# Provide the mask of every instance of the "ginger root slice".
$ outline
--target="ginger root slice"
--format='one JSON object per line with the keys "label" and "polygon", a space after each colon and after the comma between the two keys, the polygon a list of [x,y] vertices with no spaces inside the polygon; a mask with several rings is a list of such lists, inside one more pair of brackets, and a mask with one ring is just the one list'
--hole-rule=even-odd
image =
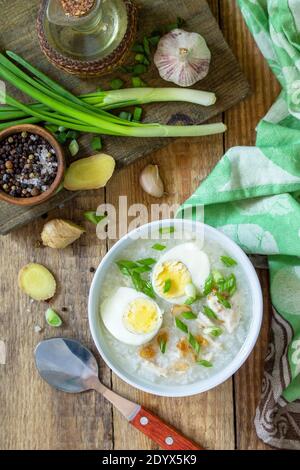
{"label": "ginger root slice", "polygon": [[44,246],[46,246],[55,249],[63,249],[70,245],[80,238],[83,233],[85,232],[84,228],[77,225],[70,221],[62,219],[53,219],[45,224],[42,231],[41,236]]}
{"label": "ginger root slice", "polygon": [[71,191],[85,190],[98,189],[104,187],[112,176],[115,169],[115,160],[111,156],[104,154],[99,154],[76,161],[72,163],[66,172],[64,183],[64,188]]}
{"label": "ginger root slice", "polygon": [[18,283],[21,290],[35,300],[40,301],[48,300],[54,297],[56,290],[56,281],[53,275],[47,268],[42,265],[34,263],[30,263],[22,268],[19,273],[18,279]]}

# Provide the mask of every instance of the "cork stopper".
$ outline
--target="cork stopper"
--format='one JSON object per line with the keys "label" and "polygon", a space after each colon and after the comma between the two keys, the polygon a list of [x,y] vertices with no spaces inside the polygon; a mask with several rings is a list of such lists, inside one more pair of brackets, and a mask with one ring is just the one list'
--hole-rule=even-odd
{"label": "cork stopper", "polygon": [[64,11],[67,16],[78,17],[86,16],[86,15],[90,13],[95,4],[95,0],[60,0]]}

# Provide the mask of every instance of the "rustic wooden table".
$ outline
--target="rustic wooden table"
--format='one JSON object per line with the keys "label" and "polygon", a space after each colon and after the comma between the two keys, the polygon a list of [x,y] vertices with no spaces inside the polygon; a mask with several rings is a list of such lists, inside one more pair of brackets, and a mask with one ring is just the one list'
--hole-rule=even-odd
{"label": "rustic wooden table", "polygon": [[[95,352],[88,326],[87,313],[87,296],[93,275],[89,269],[96,266],[109,247],[96,238],[94,228],[87,224],[87,234],[76,244],[62,252],[36,248],[36,243],[45,220],[39,220],[32,224],[0,239],[1,298],[0,339],[6,343],[7,351],[6,365],[0,365],[0,449],[156,449],[152,443],[132,428],[100,397],[93,393],[71,396],[54,391],[39,379],[33,360],[33,349],[41,339],[51,337],[55,333],[80,339]],[[116,174],[105,190],[83,194],[67,206],[49,214],[49,218],[60,216],[81,221],[83,211],[96,207],[105,201],[117,205],[119,195],[127,195],[129,204],[144,202],[148,207],[154,201],[142,192],[138,183],[139,171],[149,162],[159,163],[169,194],[167,203],[179,203],[189,196],[216,164],[225,150],[234,145],[252,145],[255,141],[255,127],[274,101],[279,91],[278,84],[269,70],[244,23],[234,0],[209,0],[210,5],[223,31],[254,91],[252,96],[220,117],[224,119],[228,127],[227,135],[198,139],[181,140]],[[190,398],[180,399],[159,398],[137,391],[117,378],[99,358],[101,379],[116,391],[141,403],[205,447],[211,449],[268,449],[256,437],[253,420],[260,393],[264,357],[267,345],[269,323],[271,315],[268,288],[268,272],[259,272],[265,299],[264,323],[259,340],[250,358],[234,377],[213,391]],[[17,273],[21,266],[31,261],[37,261],[49,266],[60,281],[60,291],[55,303],[58,310],[65,306],[69,310],[63,314],[64,326],[62,331],[56,332],[47,327],[38,335],[33,326],[44,323],[44,305],[33,303],[17,291]]]}

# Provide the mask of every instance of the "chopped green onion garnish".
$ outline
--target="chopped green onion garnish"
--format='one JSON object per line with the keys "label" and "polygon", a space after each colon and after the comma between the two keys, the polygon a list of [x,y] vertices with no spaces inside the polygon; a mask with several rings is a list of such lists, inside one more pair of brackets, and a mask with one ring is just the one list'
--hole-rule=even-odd
{"label": "chopped green onion garnish", "polygon": [[208,327],[204,329],[204,333],[207,334],[208,334],[213,337],[218,337],[222,335],[223,334],[223,330],[219,327]]}
{"label": "chopped green onion garnish", "polygon": [[191,305],[196,302],[197,298],[198,297],[191,297],[187,299],[184,303],[184,304],[189,306],[190,305]]}
{"label": "chopped green onion garnish", "polygon": [[132,84],[134,88],[140,88],[147,87],[147,84],[139,77],[132,77]]}
{"label": "chopped green onion garnish", "polygon": [[176,327],[185,333],[188,333],[188,328],[186,324],[181,321],[177,316],[175,319],[175,321]]}
{"label": "chopped green onion garnish", "polygon": [[171,227],[162,227],[159,229],[159,233],[162,234],[170,234],[175,232],[175,227],[173,226],[169,226]]}
{"label": "chopped green onion garnish", "polygon": [[152,258],[147,258],[139,260],[136,262],[142,265],[151,266],[156,263],[156,260]]}
{"label": "chopped green onion garnish", "polygon": [[166,246],[158,243],[156,245],[155,243],[152,247],[152,249],[159,251],[162,251],[166,249]]}
{"label": "chopped green onion garnish", "polygon": [[87,211],[85,212],[84,213],[84,217],[90,222],[91,222],[96,225],[104,219],[107,217],[104,215],[96,215],[98,214],[94,211]]}
{"label": "chopped green onion garnish", "polygon": [[209,361],[205,360],[201,359],[203,360],[199,360],[198,359],[197,364],[204,367],[209,368],[213,367],[213,364]]}
{"label": "chopped green onion garnish", "polygon": [[94,136],[91,143],[91,146],[94,151],[98,151],[102,149],[102,142],[101,137]]}
{"label": "chopped green onion garnish", "polygon": [[220,258],[224,265],[228,267],[236,266],[237,264],[237,262],[232,258],[228,256],[221,256],[221,258]]}
{"label": "chopped green onion garnish", "polygon": [[133,66],[133,72],[135,75],[139,75],[144,74],[148,70],[146,66],[143,64],[137,64]]}
{"label": "chopped green onion garnish", "polygon": [[184,319],[189,320],[194,320],[198,318],[198,316],[192,312],[190,311],[185,311],[187,312],[183,312],[181,315]]}
{"label": "chopped green onion garnish", "polygon": [[210,275],[207,279],[205,283],[205,284],[203,292],[205,296],[206,296],[211,293],[214,286],[214,280],[212,275]]}
{"label": "chopped green onion garnish", "polygon": [[219,283],[220,281],[224,281],[224,276],[217,270],[213,270],[212,273],[213,279],[215,283]]}
{"label": "chopped green onion garnish", "polygon": [[236,278],[234,274],[232,274],[223,281],[225,282],[221,282],[218,284],[219,288],[219,292],[222,293],[226,292],[229,296],[232,296],[235,292],[237,288]]}
{"label": "chopped green onion garnish", "polygon": [[166,350],[167,342],[166,340],[162,338],[163,339],[160,339],[159,343],[160,351],[163,353],[161,354],[165,354]]}
{"label": "chopped green onion garnish", "polygon": [[163,292],[166,293],[170,291],[172,283],[170,279],[169,279],[165,281],[164,289]]}
{"label": "chopped green onion garnish", "polygon": [[151,271],[151,267],[146,265],[142,266],[140,266],[136,268],[133,268],[133,270],[134,272],[142,274],[142,273],[149,272]]}
{"label": "chopped green onion garnish", "polygon": [[127,121],[131,121],[132,119],[132,114],[128,112],[122,111],[119,115],[120,119],[127,120]]}
{"label": "chopped green onion garnish", "polygon": [[77,141],[78,140],[72,140],[69,146],[69,150],[71,154],[72,157],[74,157],[78,154],[79,150],[79,145]]}
{"label": "chopped green onion garnish", "polygon": [[199,343],[195,337],[194,337],[192,333],[189,333],[188,338],[189,343],[196,353],[199,354],[201,347]]}
{"label": "chopped green onion garnish", "polygon": [[110,85],[111,89],[116,90],[121,89],[123,87],[124,83],[121,79],[117,78],[115,79],[113,79],[110,83]]}
{"label": "chopped green onion garnish", "polygon": [[218,320],[218,318],[216,314],[212,309],[207,306],[204,306],[203,309],[204,314],[210,319]]}
{"label": "chopped green onion garnish", "polygon": [[133,117],[133,121],[139,122],[140,121],[141,121],[143,111],[142,108],[138,107],[135,107],[134,110]]}
{"label": "chopped green onion garnish", "polygon": [[134,52],[140,53],[144,54],[144,48],[142,44],[139,44],[137,43],[133,45],[132,50]]}
{"label": "chopped green onion garnish", "polygon": [[137,55],[136,53],[135,60],[135,61],[140,63],[144,63],[145,55],[140,53],[138,53]]}
{"label": "chopped green onion garnish", "polygon": [[218,299],[219,303],[225,307],[225,308],[230,309],[231,307],[231,303],[225,298],[220,294],[218,293],[216,294]]}
{"label": "chopped green onion garnish", "polygon": [[115,263],[120,267],[126,267],[128,269],[138,268],[139,267],[137,263],[129,260],[120,260]]}
{"label": "chopped green onion garnish", "polygon": [[50,308],[46,311],[45,317],[48,324],[53,327],[60,327],[62,324],[62,320],[58,314],[54,309]]}

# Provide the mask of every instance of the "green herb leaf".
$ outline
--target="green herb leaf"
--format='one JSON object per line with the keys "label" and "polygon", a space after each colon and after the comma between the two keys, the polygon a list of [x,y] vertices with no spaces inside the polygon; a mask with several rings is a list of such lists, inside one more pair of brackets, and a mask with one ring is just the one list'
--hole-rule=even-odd
{"label": "green herb leaf", "polygon": [[156,250],[157,251],[162,251],[166,249],[166,246],[158,243],[156,245],[155,243],[152,247],[152,249]]}
{"label": "green herb leaf", "polygon": [[201,347],[201,346],[197,340],[193,335],[192,333],[189,333],[188,338],[189,343],[196,353],[199,354]]}
{"label": "green herb leaf", "polygon": [[102,149],[102,141],[100,137],[94,136],[91,143],[91,146],[94,151],[98,151]]}
{"label": "green herb leaf", "polygon": [[79,145],[77,141],[78,140],[72,140],[70,144],[69,145],[69,150],[71,154],[72,157],[75,157],[79,152]]}
{"label": "green herb leaf", "polygon": [[230,309],[231,307],[231,303],[219,293],[216,294],[218,299],[219,303],[225,307],[225,308]]}
{"label": "green herb leaf", "polygon": [[139,260],[136,262],[142,265],[151,266],[156,263],[156,260],[152,258],[147,258]]}
{"label": "green herb leaf", "polygon": [[165,339],[161,338],[159,342],[159,344],[160,350],[162,354],[165,354],[167,345],[167,341]]}
{"label": "green herb leaf", "polygon": [[79,137],[79,133],[73,130],[69,130],[67,133],[66,138],[67,136],[67,139],[75,140]]}
{"label": "green herb leaf", "polygon": [[181,321],[177,316],[175,319],[175,321],[176,327],[185,333],[188,334],[188,328],[186,324]]}
{"label": "green herb leaf", "polygon": [[63,145],[67,142],[67,133],[65,132],[61,132],[58,134],[56,134],[56,138],[59,143]]}
{"label": "green herb leaf", "polygon": [[163,235],[164,234],[171,234],[175,232],[175,227],[173,226],[169,226],[171,227],[162,227],[159,229],[159,233]]}
{"label": "green herb leaf", "polygon": [[151,267],[149,266],[143,265],[145,266],[140,266],[136,268],[133,268],[133,270],[134,272],[142,274],[142,273],[149,272],[151,271]]}
{"label": "green herb leaf", "polygon": [[164,289],[163,292],[166,293],[170,291],[172,283],[170,279],[169,279],[165,281]]}
{"label": "green herb leaf", "polygon": [[210,319],[218,320],[218,318],[216,314],[212,309],[207,306],[203,306],[203,313]]}
{"label": "green herb leaf", "polygon": [[54,309],[50,308],[46,311],[45,317],[48,324],[53,327],[60,327],[62,324],[62,320],[58,314]]}
{"label": "green herb leaf", "polygon": [[228,267],[236,266],[237,264],[237,262],[232,258],[228,256],[221,256],[221,258],[220,258],[224,265]]}
{"label": "green herb leaf", "polygon": [[96,225],[106,218],[108,216],[102,215],[96,215],[98,214],[94,211],[87,211],[83,213],[85,214],[84,215],[85,219],[92,223]]}
{"label": "green herb leaf", "polygon": [[192,312],[190,311],[185,311],[187,312],[183,312],[181,315],[184,319],[189,320],[194,320],[198,318],[198,316]]}
{"label": "green herb leaf", "polygon": [[205,282],[205,284],[203,292],[205,296],[206,296],[211,293],[214,286],[214,280],[212,275],[210,275]]}
{"label": "green herb leaf", "polygon": [[117,79],[113,79],[110,83],[110,86],[112,90],[117,90],[122,88],[124,84],[123,80],[122,80],[118,78],[115,78]]}
{"label": "green herb leaf", "polygon": [[136,107],[134,108],[133,117],[133,121],[136,121],[137,122],[141,121],[143,111],[142,108],[138,107]]}
{"label": "green herb leaf", "polygon": [[213,364],[209,361],[205,360],[201,359],[203,360],[199,360],[198,359],[197,364],[204,367],[209,368],[213,367]]}

